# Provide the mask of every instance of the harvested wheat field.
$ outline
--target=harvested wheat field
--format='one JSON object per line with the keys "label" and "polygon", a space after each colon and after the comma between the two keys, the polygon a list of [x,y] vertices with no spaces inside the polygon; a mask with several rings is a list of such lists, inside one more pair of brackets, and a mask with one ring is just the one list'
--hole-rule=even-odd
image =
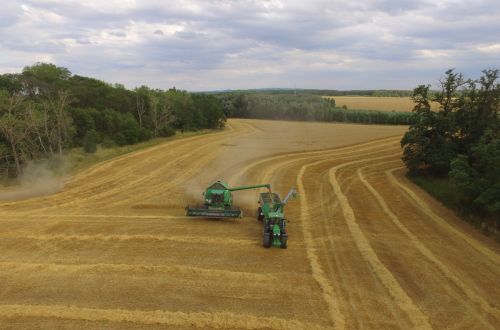
{"label": "harvested wheat field", "polygon": [[[334,96],[326,98],[329,98],[335,99],[337,107],[347,106],[348,109],[357,110],[367,110],[392,111],[411,112],[415,104],[409,97],[381,97],[359,96]],[[439,104],[435,103],[432,103],[433,110],[437,110]]]}
{"label": "harvested wheat field", "polygon": [[[249,120],[230,120],[224,131],[172,141],[101,163],[75,175],[60,192],[47,196],[0,204],[0,328],[98,329],[191,328],[305,329],[324,328],[347,329],[495,329],[500,323],[500,250],[497,244],[475,231],[404,178],[399,140],[406,127],[350,125]],[[299,198],[287,205],[289,243],[287,250],[262,248],[262,227],[254,218],[258,191],[234,193],[235,203],[246,211],[242,219],[220,220],[184,217],[184,205],[201,203],[203,188],[213,179],[222,179],[232,184],[272,183],[274,190],[284,195],[292,186],[298,188]]]}

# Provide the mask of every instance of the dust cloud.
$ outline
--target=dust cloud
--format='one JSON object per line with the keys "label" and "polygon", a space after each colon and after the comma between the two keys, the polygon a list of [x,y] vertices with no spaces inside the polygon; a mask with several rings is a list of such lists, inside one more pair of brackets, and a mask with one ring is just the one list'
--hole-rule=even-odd
{"label": "dust cloud", "polygon": [[13,201],[22,200],[34,197],[49,195],[60,191],[64,188],[66,176],[69,167],[67,160],[58,158],[57,160],[47,160],[28,163],[24,168],[21,176],[14,185],[0,188],[0,201]]}
{"label": "dust cloud", "polygon": [[[202,192],[212,183],[218,180],[225,182],[231,187],[235,187],[245,185],[253,185],[269,183],[270,182],[263,182],[247,177],[246,171],[240,172],[242,168],[249,164],[256,159],[276,153],[277,149],[273,147],[273,143],[268,140],[267,133],[259,129],[256,129],[249,134],[245,134],[241,136],[234,137],[230,137],[218,144],[215,157],[200,173],[195,174],[187,184],[184,191],[186,195],[190,199],[190,203],[199,204],[203,204],[203,199]],[[258,193],[267,191],[266,187],[257,189],[237,191],[233,192],[234,204],[239,207],[247,214],[253,214],[257,208]]]}

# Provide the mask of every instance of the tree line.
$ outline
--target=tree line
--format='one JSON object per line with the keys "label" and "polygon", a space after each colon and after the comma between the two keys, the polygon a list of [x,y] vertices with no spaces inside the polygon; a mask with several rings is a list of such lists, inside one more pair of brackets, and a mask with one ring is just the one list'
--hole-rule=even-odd
{"label": "tree line", "polygon": [[[466,79],[463,75],[452,70],[448,70],[440,82],[440,91],[430,95],[429,85],[421,85],[414,89],[412,98],[415,104],[413,111],[414,121],[401,141],[404,152],[403,160],[412,175],[449,178],[462,197],[462,204],[465,211],[474,213],[483,217],[495,219],[497,230],[500,225],[500,121],[499,117],[500,101],[500,85],[498,81],[499,70],[485,70],[479,79]],[[431,111],[431,102],[438,102],[439,111]]]}
{"label": "tree line", "polygon": [[270,88],[266,89],[255,89],[241,90],[219,91],[209,92],[213,94],[224,94],[228,93],[237,94],[241,93],[244,94],[268,94],[275,95],[290,94],[326,96],[361,96],[384,97],[410,97],[412,94],[412,90],[341,90],[319,89],[302,89],[280,88]]}
{"label": "tree line", "polygon": [[130,90],[119,84],[112,85],[96,79],[71,74],[68,69],[45,63],[37,63],[23,69],[21,73],[0,75],[0,169],[3,175],[18,176],[28,161],[55,156],[62,156],[67,148],[83,147],[86,152],[95,152],[98,144],[107,147],[131,144],[157,137],[172,136],[177,131],[223,128],[226,120],[221,103],[215,96],[206,94],[194,94],[173,88],[168,90],[153,89],[143,86]]}
{"label": "tree line", "polygon": [[340,108],[336,107],[335,100],[331,98],[327,99],[316,95],[300,94],[240,93],[232,93],[222,93],[217,95],[221,102],[225,113],[227,117],[270,119],[312,121],[339,122],[361,123],[372,124],[383,124],[406,125],[412,123],[413,116],[407,112],[392,112],[369,110],[350,110],[346,108]]}

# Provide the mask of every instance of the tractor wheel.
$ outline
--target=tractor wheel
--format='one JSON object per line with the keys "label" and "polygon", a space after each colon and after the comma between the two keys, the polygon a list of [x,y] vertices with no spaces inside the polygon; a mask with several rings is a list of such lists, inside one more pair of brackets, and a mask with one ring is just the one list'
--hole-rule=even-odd
{"label": "tractor wheel", "polygon": [[281,237],[281,246],[280,244],[281,249],[286,249],[287,247],[287,242],[288,236],[287,234],[283,234]]}
{"label": "tractor wheel", "polygon": [[263,245],[265,248],[269,248],[271,245],[271,240],[270,233],[264,233]]}
{"label": "tractor wheel", "polygon": [[258,221],[262,221],[264,218],[263,211],[262,213],[262,209],[260,206],[257,210],[257,219]]}

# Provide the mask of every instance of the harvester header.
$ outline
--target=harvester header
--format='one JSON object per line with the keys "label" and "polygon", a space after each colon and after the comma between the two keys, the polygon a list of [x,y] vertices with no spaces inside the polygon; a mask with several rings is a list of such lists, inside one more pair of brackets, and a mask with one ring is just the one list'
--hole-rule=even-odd
{"label": "harvester header", "polygon": [[216,181],[206,188],[205,192],[203,193],[204,197],[204,205],[196,207],[186,207],[187,215],[190,216],[209,217],[214,218],[226,218],[224,217],[236,218],[242,216],[242,212],[239,208],[233,207],[233,197],[231,192],[235,191],[262,188],[267,188],[270,193],[271,191],[271,184],[246,185],[246,186],[231,187],[226,183],[222,181]]}

